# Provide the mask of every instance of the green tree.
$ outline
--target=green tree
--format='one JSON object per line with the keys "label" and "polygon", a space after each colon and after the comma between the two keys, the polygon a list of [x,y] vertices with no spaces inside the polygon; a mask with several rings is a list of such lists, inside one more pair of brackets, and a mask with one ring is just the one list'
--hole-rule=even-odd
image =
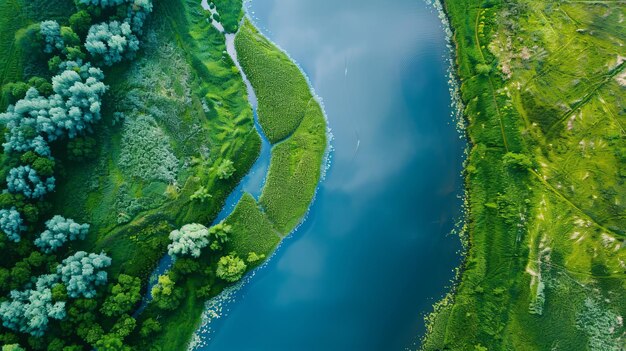
{"label": "green tree", "polygon": [[211,250],[216,251],[222,250],[224,245],[230,240],[230,236],[232,232],[232,226],[227,224],[226,225],[223,221],[213,226],[209,230],[209,237],[211,242],[210,247]]}
{"label": "green tree", "polygon": [[161,275],[158,279],[158,283],[153,287],[151,291],[154,303],[160,308],[166,310],[172,310],[176,309],[179,305],[182,297],[182,290],[175,288],[175,282],[171,279],[169,275]]}
{"label": "green tree", "polygon": [[130,312],[141,298],[141,282],[139,278],[124,274],[120,274],[117,284],[113,285],[110,290],[110,293],[105,300],[100,310],[105,316],[119,316],[125,313]]}
{"label": "green tree", "polygon": [[233,175],[236,170],[232,161],[228,159],[224,159],[220,164],[217,169],[217,174],[218,178],[223,180],[228,179]]}
{"label": "green tree", "polygon": [[140,330],[140,335],[143,337],[147,337],[152,334],[161,330],[161,326],[159,322],[153,318],[149,318],[144,321]]}
{"label": "green tree", "polygon": [[69,22],[70,26],[79,36],[84,37],[87,33],[92,23],[92,19],[90,14],[86,10],[82,10],[75,13],[69,18]]}
{"label": "green tree", "polygon": [[221,257],[219,261],[217,266],[216,273],[217,277],[229,282],[235,282],[239,280],[243,275],[247,267],[245,263],[242,259],[238,257],[233,254],[229,254],[231,255]]}

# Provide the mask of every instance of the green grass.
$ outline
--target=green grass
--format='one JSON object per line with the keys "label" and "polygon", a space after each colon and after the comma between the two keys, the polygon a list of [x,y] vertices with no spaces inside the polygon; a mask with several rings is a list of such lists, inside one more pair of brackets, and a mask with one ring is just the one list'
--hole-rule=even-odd
{"label": "green grass", "polygon": [[260,209],[255,199],[250,194],[244,194],[234,210],[225,222],[232,225],[233,233],[231,240],[228,244],[227,251],[235,251],[242,257],[246,257],[248,253],[254,252],[268,256],[273,250],[279,242],[281,238],[280,234],[275,230],[265,215]]}
{"label": "green grass", "polygon": [[259,121],[265,134],[272,144],[276,143],[290,136],[298,127],[307,111],[310,102],[313,98],[305,78],[295,64],[288,58],[286,54],[278,49],[258,32],[250,22],[246,20],[237,35],[235,41],[238,58],[243,69],[254,88],[258,101],[258,109]]}
{"label": "green grass", "polygon": [[278,231],[285,235],[291,232],[300,221],[308,209],[320,179],[321,167],[326,147],[326,125],[323,113],[319,104],[316,100],[312,100],[301,124],[291,137],[273,147],[271,161],[265,186],[259,202]]}
{"label": "green grass", "polygon": [[[504,2],[469,0],[447,0],[445,8],[453,30],[457,57],[457,69],[471,149],[466,170],[467,203],[467,253],[455,291],[435,307],[422,348],[426,350],[471,350],[485,347],[489,350],[554,350],[621,349],[623,326],[613,323],[614,332],[594,321],[626,313],[624,262],[626,254],[620,245],[625,239],[626,218],[624,205],[626,186],[623,171],[626,160],[624,156],[626,111],[622,96],[625,89],[616,78],[625,68],[616,61],[625,55],[623,30],[617,24],[626,14],[624,6],[607,3],[553,3],[529,1]],[[502,156],[509,151],[528,155],[536,165],[527,171],[513,170],[503,164]],[[479,74],[478,65],[491,66],[491,73]]]}

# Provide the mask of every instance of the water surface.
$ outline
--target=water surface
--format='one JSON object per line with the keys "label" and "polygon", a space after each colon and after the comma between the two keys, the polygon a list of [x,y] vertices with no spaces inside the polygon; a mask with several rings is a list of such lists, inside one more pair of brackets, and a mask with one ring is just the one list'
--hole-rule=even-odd
{"label": "water surface", "polygon": [[207,342],[200,350],[400,350],[411,346],[423,332],[423,314],[430,311],[432,303],[444,293],[459,259],[456,253],[460,246],[457,237],[447,235],[461,215],[461,164],[464,145],[452,122],[446,71],[448,67],[445,34],[436,13],[421,0],[253,0],[247,8],[260,30],[283,48],[302,66],[317,93],[322,97],[334,137],[332,163],[306,221],[281,247],[276,254],[235,296],[235,302],[227,304],[228,315],[213,321],[204,336]]}

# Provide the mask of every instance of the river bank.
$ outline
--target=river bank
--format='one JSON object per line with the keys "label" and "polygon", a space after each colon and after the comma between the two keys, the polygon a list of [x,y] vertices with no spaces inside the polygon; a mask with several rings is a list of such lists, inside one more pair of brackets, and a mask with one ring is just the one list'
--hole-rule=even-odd
{"label": "river bank", "polygon": [[[464,173],[467,190],[467,231],[468,247],[456,289],[438,304],[429,318],[428,332],[421,345],[424,350],[469,350],[619,349],[622,327],[619,316],[625,312],[620,275],[624,251],[609,244],[620,240],[624,223],[615,216],[620,210],[610,206],[615,200],[611,193],[624,194],[624,184],[615,177],[624,161],[611,150],[621,143],[608,136],[622,130],[619,113],[615,121],[601,126],[595,122],[603,119],[596,106],[606,103],[604,96],[613,96],[618,89],[612,78],[623,68],[613,54],[603,36],[582,37],[579,31],[580,26],[608,14],[598,30],[605,34],[616,33],[612,25],[625,11],[610,6],[606,12],[593,4],[562,4],[557,7],[569,17],[564,19],[541,3],[493,4],[470,0],[450,0],[443,3],[452,28],[457,55],[456,66],[471,148]],[[590,135],[608,148],[590,159],[580,147]],[[597,77],[592,93],[580,93],[576,76],[590,76]],[[586,60],[574,59],[561,51],[564,47],[581,49]],[[600,293],[614,298],[602,301],[596,295]],[[599,333],[600,322],[612,327]],[[586,123],[575,117],[567,117],[584,115]]]}

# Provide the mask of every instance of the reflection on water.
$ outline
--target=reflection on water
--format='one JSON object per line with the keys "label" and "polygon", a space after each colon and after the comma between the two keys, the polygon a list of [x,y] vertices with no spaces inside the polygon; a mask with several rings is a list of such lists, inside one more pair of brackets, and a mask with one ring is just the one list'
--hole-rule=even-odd
{"label": "reflection on water", "polygon": [[235,294],[235,302],[228,305],[229,315],[213,322],[207,344],[200,350],[395,350],[410,346],[423,331],[423,315],[443,293],[459,260],[456,252],[460,247],[457,237],[447,236],[461,213],[461,163],[464,145],[455,129],[451,113],[446,71],[448,62],[444,33],[436,13],[419,0],[392,0],[383,2],[371,0],[253,0],[248,6],[256,24],[295,59],[309,76],[316,91],[323,99],[333,134],[333,163],[320,187],[307,221],[282,246],[272,260]]}

